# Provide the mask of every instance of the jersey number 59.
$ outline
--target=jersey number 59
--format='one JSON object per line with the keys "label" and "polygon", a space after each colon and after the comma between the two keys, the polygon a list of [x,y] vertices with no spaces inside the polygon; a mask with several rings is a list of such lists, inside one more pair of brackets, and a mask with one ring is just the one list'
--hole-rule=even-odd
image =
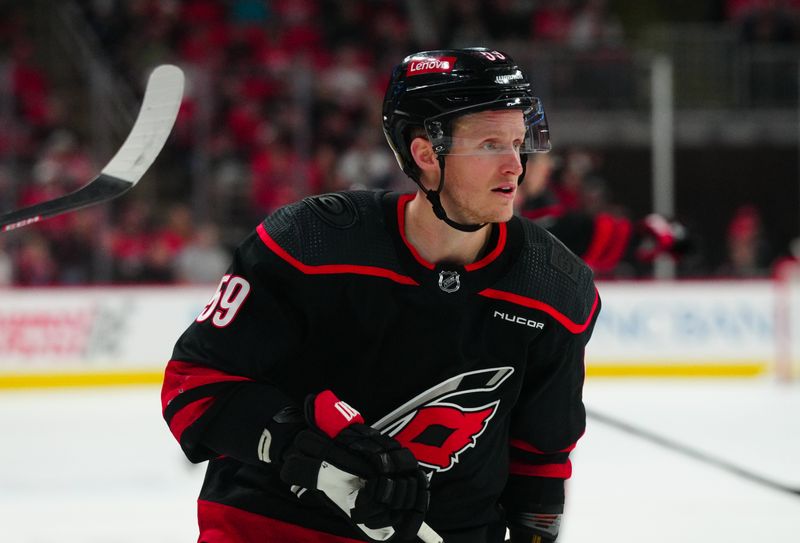
{"label": "jersey number 59", "polygon": [[222,279],[215,294],[196,319],[196,322],[201,323],[212,317],[211,323],[217,327],[225,327],[231,323],[247,297],[250,291],[250,286],[247,280],[238,276],[225,274]]}

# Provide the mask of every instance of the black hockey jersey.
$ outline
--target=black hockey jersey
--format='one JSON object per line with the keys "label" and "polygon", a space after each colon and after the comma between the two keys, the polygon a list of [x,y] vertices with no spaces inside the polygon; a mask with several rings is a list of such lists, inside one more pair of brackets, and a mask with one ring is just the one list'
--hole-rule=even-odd
{"label": "black hockey jersey", "polygon": [[588,268],[548,232],[522,218],[494,225],[488,250],[478,261],[465,266],[426,262],[404,238],[404,210],[414,195],[360,191],[311,197],[276,211],[243,242],[212,300],[178,341],[166,371],[162,397],[165,420],[191,461],[210,461],[199,501],[200,542],[234,542],[363,541],[365,536],[337,514],[324,508],[309,510],[280,479],[274,463],[264,456],[263,432],[269,420],[286,405],[301,405],[306,395],[328,389],[361,412],[367,423],[389,434],[411,450],[431,476],[431,500],[426,522],[450,543],[503,542],[506,514],[563,505],[563,481],[572,474],[568,454],[584,431],[585,417],[581,396],[584,373],[583,354],[601,305]]}

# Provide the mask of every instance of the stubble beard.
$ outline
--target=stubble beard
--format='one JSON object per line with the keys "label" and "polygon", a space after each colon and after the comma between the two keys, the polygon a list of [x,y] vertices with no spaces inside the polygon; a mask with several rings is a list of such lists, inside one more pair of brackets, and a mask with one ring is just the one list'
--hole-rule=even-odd
{"label": "stubble beard", "polygon": [[468,197],[462,197],[454,198],[449,193],[444,200],[443,205],[450,219],[462,224],[478,224],[507,222],[513,215],[513,208],[500,207],[490,210],[485,209],[489,206],[482,207],[470,201]]}

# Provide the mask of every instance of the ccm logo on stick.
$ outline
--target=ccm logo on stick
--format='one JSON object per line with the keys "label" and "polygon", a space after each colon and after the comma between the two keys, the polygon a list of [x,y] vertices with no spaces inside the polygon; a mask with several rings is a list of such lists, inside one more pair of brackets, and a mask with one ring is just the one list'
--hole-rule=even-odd
{"label": "ccm logo on stick", "polygon": [[537,329],[543,329],[544,326],[543,323],[532,320],[519,316],[513,315],[498,311],[494,311],[493,317],[502,319],[507,321]]}

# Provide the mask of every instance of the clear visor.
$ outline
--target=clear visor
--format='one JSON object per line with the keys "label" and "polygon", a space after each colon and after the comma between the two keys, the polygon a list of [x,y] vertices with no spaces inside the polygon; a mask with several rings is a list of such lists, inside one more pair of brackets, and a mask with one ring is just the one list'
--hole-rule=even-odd
{"label": "clear visor", "polygon": [[[439,155],[525,154],[547,152],[551,149],[547,120],[540,100],[535,97],[521,97],[494,101],[458,110],[452,110],[444,114],[426,119],[424,124],[427,135],[433,146],[434,151]],[[451,119],[447,135],[444,129],[447,119]]]}

